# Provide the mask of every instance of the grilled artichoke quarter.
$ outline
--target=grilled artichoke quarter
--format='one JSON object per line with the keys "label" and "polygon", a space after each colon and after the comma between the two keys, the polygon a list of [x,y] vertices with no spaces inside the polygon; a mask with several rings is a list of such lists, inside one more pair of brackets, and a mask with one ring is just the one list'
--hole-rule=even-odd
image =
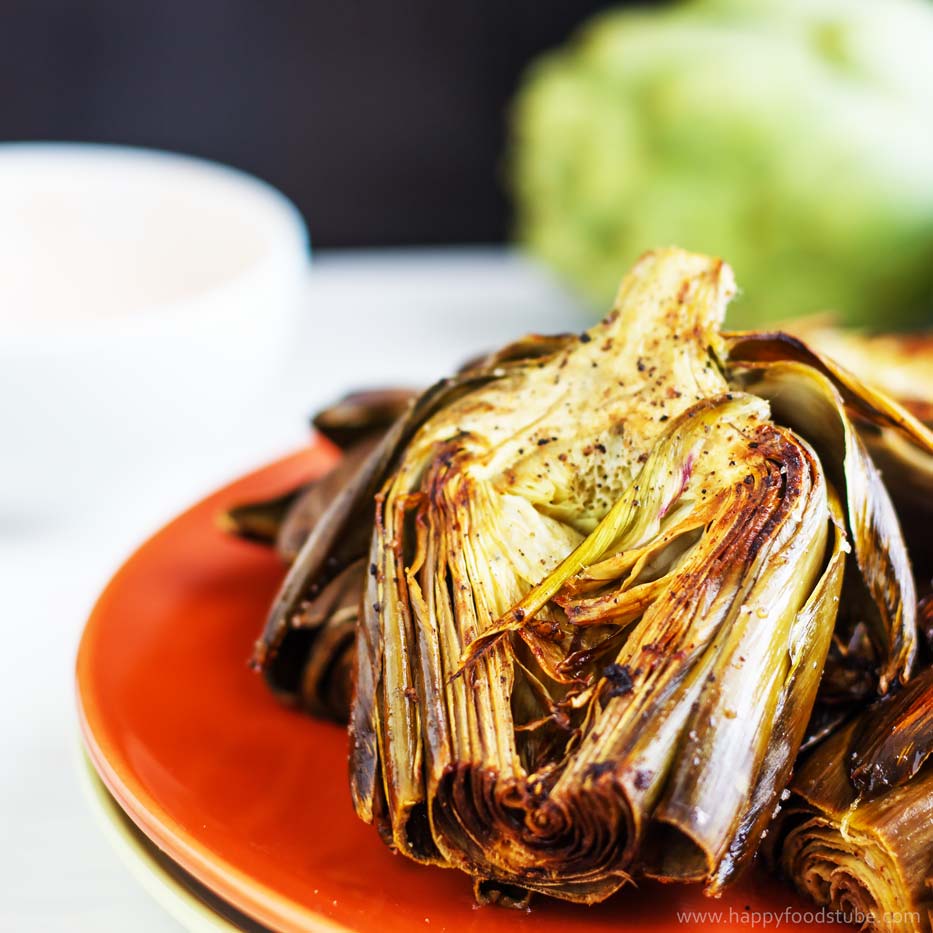
{"label": "grilled artichoke quarter", "polygon": [[794,793],[779,823],[774,852],[782,870],[804,894],[862,923],[867,917],[870,929],[895,933],[930,930],[933,917],[933,767],[928,759],[933,748],[933,669],[927,668],[895,696],[885,698],[814,751],[803,764],[792,785]]}
{"label": "grilled artichoke quarter", "polygon": [[902,410],[783,334],[720,336],[719,327],[734,286],[731,270],[722,261],[669,248],[645,255],[622,283],[612,313],[583,335],[524,340],[430,390],[398,421],[314,529],[291,568],[255,655],[278,690],[300,692],[310,685],[282,677],[283,656],[311,652],[304,670],[325,670],[327,601],[362,567],[366,580],[356,632],[355,694],[351,718],[351,786],[358,815],[376,825],[387,843],[417,861],[461,868],[472,876],[481,898],[520,898],[525,890],[583,902],[601,901],[637,873],[669,880],[702,881],[715,893],[749,861],[790,775],[829,651],[843,586],[851,592],[876,690],[908,676],[915,648],[915,595],[905,550],[891,503],[848,416],[853,411],[900,434],[909,450],[933,451],[931,434]]}

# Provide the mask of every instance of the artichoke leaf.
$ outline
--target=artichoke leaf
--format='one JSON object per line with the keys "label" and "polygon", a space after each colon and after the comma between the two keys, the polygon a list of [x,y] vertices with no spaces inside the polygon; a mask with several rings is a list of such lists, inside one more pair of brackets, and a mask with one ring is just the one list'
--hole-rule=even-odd
{"label": "artichoke leaf", "polygon": [[349,451],[361,443],[383,435],[398,419],[404,416],[421,393],[410,388],[377,388],[349,393],[335,403],[317,413],[312,419],[312,425],[317,432],[342,450]]}
{"label": "artichoke leaf", "polygon": [[307,661],[302,672],[299,701],[302,708],[312,715],[345,723],[349,715],[350,705],[350,678],[355,648],[356,627],[359,609],[359,599],[365,573],[364,561],[357,561],[335,578],[295,621],[295,625],[303,629],[310,629],[314,634],[314,650],[307,653]]}
{"label": "artichoke leaf", "polygon": [[852,742],[850,780],[864,799],[870,799],[890,788],[905,784],[919,771],[933,751],[933,669],[928,669],[912,680],[896,697],[884,698],[868,713],[862,717],[860,727]]}
{"label": "artichoke leaf", "polygon": [[894,429],[915,446],[933,455],[933,432],[898,402],[864,382],[832,359],[813,350],[800,339],[781,331],[758,332],[750,331],[724,332],[723,339],[729,360],[733,363],[799,362],[813,368],[828,378],[838,390],[846,406],[854,414],[873,424]]}
{"label": "artichoke leaf", "polygon": [[710,893],[717,894],[749,865],[757,850],[756,841],[762,839],[780,803],[798,752],[804,740],[822,674],[821,657],[825,660],[829,647],[842,586],[846,556],[849,550],[844,528],[844,514],[837,495],[830,486],[828,496],[833,523],[832,551],[822,576],[795,620],[790,635],[789,665],[774,717],[773,738],[760,769],[749,804],[727,853],[721,860],[709,889]]}
{"label": "artichoke leaf", "polygon": [[849,528],[861,579],[865,584],[871,600],[864,600],[870,631],[880,660],[879,691],[884,694],[895,679],[907,681],[916,653],[916,592],[912,571],[893,504],[864,445],[847,415],[842,396],[830,379],[814,367],[793,361],[781,361],[749,366],[731,361],[732,370],[747,389],[770,401],[775,418],[812,440],[832,482],[845,492]]}
{"label": "artichoke leaf", "polygon": [[312,484],[304,484],[278,495],[264,499],[236,504],[219,515],[217,521],[220,528],[225,532],[247,540],[269,545],[275,545],[282,526],[290,513],[306,491],[312,488]]}
{"label": "artichoke leaf", "polygon": [[899,432],[889,427],[882,428],[860,421],[856,425],[874,463],[880,472],[897,510],[917,580],[927,582],[933,580],[933,537],[929,534],[933,520],[933,452],[913,444]]}
{"label": "artichoke leaf", "polygon": [[239,504],[229,509],[219,517],[220,525],[227,532],[266,544],[275,544],[285,560],[291,562],[330,501],[343,485],[350,480],[358,467],[362,451],[368,452],[391,425],[409,408],[418,394],[409,389],[381,388],[351,393],[314,415],[312,425],[328,441],[340,448],[345,454],[331,470],[319,477],[284,493],[261,501]]}

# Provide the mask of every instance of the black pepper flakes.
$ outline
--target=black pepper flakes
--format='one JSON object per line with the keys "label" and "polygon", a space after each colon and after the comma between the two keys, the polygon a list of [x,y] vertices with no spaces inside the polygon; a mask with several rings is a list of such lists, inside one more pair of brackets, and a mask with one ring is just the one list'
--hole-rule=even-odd
{"label": "black pepper flakes", "polygon": [[646,769],[638,769],[635,774],[634,783],[637,790],[646,790],[650,785],[653,776],[652,772]]}
{"label": "black pepper flakes", "polygon": [[605,775],[614,773],[615,769],[615,762],[608,760],[607,761],[595,762],[589,764],[585,770],[584,775],[584,780],[597,780]]}
{"label": "black pepper flakes", "polygon": [[607,698],[622,696],[632,692],[634,686],[631,674],[627,666],[612,662],[603,669],[602,674],[606,682],[603,695]]}

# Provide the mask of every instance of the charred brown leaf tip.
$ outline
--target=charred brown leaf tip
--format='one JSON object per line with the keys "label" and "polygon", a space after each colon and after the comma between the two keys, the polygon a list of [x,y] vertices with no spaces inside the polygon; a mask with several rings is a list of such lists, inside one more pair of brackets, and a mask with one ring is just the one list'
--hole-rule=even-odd
{"label": "charred brown leaf tip", "polygon": [[410,388],[384,388],[366,390],[350,393],[331,406],[317,413],[312,419],[312,426],[322,435],[342,449],[346,449],[374,435],[380,435],[392,424],[409,410],[420,393]]}
{"label": "charred brown leaf tip", "polygon": [[281,527],[291,509],[307,487],[303,485],[280,495],[252,502],[237,504],[218,514],[215,519],[217,527],[224,533],[268,545],[273,545]]}

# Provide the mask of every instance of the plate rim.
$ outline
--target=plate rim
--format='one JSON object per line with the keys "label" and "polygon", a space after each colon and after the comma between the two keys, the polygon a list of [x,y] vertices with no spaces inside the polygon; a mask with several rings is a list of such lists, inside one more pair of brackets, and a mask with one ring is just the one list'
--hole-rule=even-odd
{"label": "plate rim", "polygon": [[[209,930],[224,933],[235,933],[239,928],[215,911],[156,859],[150,850],[155,844],[142,833],[106,787],[76,735],[75,769],[89,809],[119,860],[155,903],[192,933]],[[166,860],[170,861],[168,854],[159,850]]]}
{"label": "plate rim", "polygon": [[273,460],[234,479],[204,496],[172,518],[144,540],[120,565],[96,599],[82,630],[75,663],[74,681],[78,723],[83,744],[91,764],[105,787],[141,832],[197,880],[228,903],[259,923],[290,933],[355,933],[351,929],[278,892],[254,878],[208,848],[173,818],[131,774],[121,774],[110,761],[113,751],[107,740],[105,729],[95,731],[94,722],[100,723],[102,713],[94,695],[92,671],[92,661],[97,623],[108,596],[131,567],[144,556],[144,552],[171,528],[207,503],[223,495],[233,487],[258,478],[274,469],[309,464],[308,474],[312,474],[311,457],[327,450],[326,443],[315,439],[305,448]]}

